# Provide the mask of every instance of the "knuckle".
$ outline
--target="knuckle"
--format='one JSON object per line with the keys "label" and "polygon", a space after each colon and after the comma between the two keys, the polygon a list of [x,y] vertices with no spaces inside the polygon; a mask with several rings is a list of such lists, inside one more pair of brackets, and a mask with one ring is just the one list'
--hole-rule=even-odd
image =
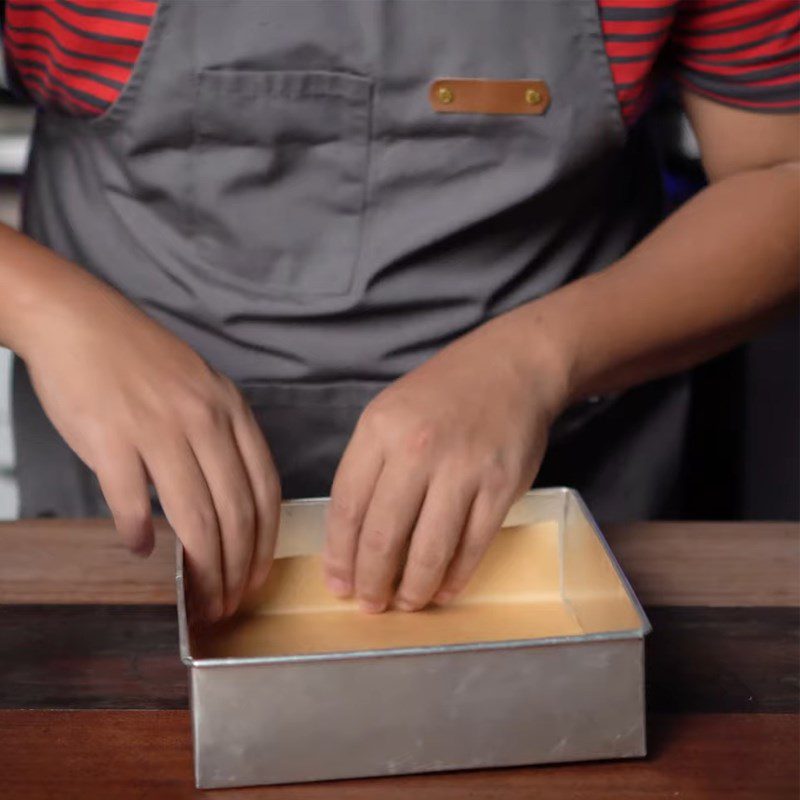
{"label": "knuckle", "polygon": [[234,382],[226,376],[218,373],[215,376],[216,382],[220,395],[231,402],[236,403],[244,403],[244,397]]}
{"label": "knuckle", "polygon": [[383,607],[385,606],[390,597],[390,589],[387,582],[374,575],[365,575],[357,574],[355,582],[355,594],[358,599],[372,605]]}
{"label": "knuckle", "polygon": [[280,506],[282,499],[282,494],[280,482],[273,477],[269,477],[257,487],[256,496],[256,500],[268,511],[276,511]]}
{"label": "knuckle", "polygon": [[186,514],[185,525],[190,535],[204,543],[208,543],[214,541],[218,536],[218,521],[216,513],[209,505],[203,504],[199,504]]}
{"label": "knuckle", "polygon": [[255,522],[255,512],[251,503],[245,500],[230,504],[226,509],[224,515],[223,527],[227,528],[231,531],[238,537],[242,538],[252,536]]}
{"label": "knuckle", "polygon": [[385,609],[387,602],[387,597],[373,591],[357,590],[356,595],[360,601],[369,605],[375,610],[381,610]]}
{"label": "knuckle", "polygon": [[466,579],[462,580],[460,576],[454,576],[447,579],[437,593],[437,599],[440,599],[442,603],[449,603],[455,597],[461,593],[465,587]]}
{"label": "knuckle", "polygon": [[118,527],[122,528],[129,532],[136,534],[140,534],[144,532],[148,526],[150,521],[151,513],[149,504],[140,503],[142,504],[129,505],[117,511],[114,516]]}
{"label": "knuckle", "polygon": [[440,573],[444,571],[448,563],[448,554],[442,549],[429,548],[422,552],[410,556],[408,563],[408,567],[415,572],[427,574],[434,573]]}
{"label": "knuckle", "polygon": [[280,504],[282,500],[282,489],[281,484],[273,468],[265,485],[267,497],[268,500],[276,505]]}
{"label": "knuckle", "polygon": [[274,560],[271,553],[262,553],[254,558],[254,565],[251,577],[251,583],[256,586],[262,585],[269,575]]}
{"label": "knuckle", "polygon": [[411,428],[404,436],[403,447],[405,451],[409,456],[418,458],[426,456],[430,454],[434,447],[438,436],[438,432],[436,427],[432,422],[426,421],[414,424]]}
{"label": "knuckle", "polygon": [[364,409],[359,419],[359,426],[367,432],[374,435],[379,434],[391,428],[397,416],[393,408],[393,403],[382,395],[378,395]]}
{"label": "knuckle", "polygon": [[331,499],[330,512],[335,522],[348,527],[354,526],[358,520],[358,507],[354,500],[347,494],[337,493]]}
{"label": "knuckle", "polygon": [[216,600],[221,593],[222,587],[222,579],[220,574],[209,565],[208,561],[190,547],[185,545],[185,554],[189,577],[189,582],[193,591],[197,591],[206,598]]}
{"label": "knuckle", "polygon": [[251,417],[255,423],[251,404],[236,384],[227,378],[222,378],[221,395],[224,403],[231,409],[232,413],[246,419]]}
{"label": "knuckle", "polygon": [[390,536],[379,530],[374,530],[366,533],[362,536],[359,547],[365,555],[372,557],[383,559],[388,558],[394,554],[395,550],[395,546]]}
{"label": "knuckle", "polygon": [[416,589],[404,588],[400,594],[399,599],[403,606],[408,610],[415,611],[420,610],[426,606],[430,600],[429,595]]}
{"label": "knuckle", "polygon": [[222,407],[214,401],[196,394],[192,394],[183,398],[180,405],[179,412],[190,427],[203,431],[220,428],[226,419],[226,414]]}
{"label": "knuckle", "polygon": [[463,547],[462,554],[463,563],[471,566],[479,561],[482,557],[488,543],[489,535],[483,535],[465,542]]}
{"label": "knuckle", "polygon": [[229,571],[224,576],[223,592],[226,599],[226,604],[229,614],[233,612],[238,605],[246,589],[250,574],[248,569],[249,563],[245,565],[238,565],[233,572]]}
{"label": "knuckle", "polygon": [[349,580],[352,576],[352,566],[345,562],[332,558],[325,558],[325,568],[328,574],[336,578],[343,580]]}
{"label": "knuckle", "polygon": [[494,493],[500,493],[513,483],[513,477],[510,470],[505,462],[497,458],[493,458],[483,467],[481,477],[482,482],[486,489]]}
{"label": "knuckle", "polygon": [[120,432],[112,430],[105,425],[98,425],[96,421],[88,419],[78,419],[78,423],[82,429],[86,445],[86,461],[90,463],[90,467],[95,473],[101,484],[115,473],[115,460],[112,448],[113,444],[120,442]]}
{"label": "knuckle", "polygon": [[367,405],[360,415],[357,427],[371,434],[382,427],[382,421],[383,411],[381,405],[374,401]]}

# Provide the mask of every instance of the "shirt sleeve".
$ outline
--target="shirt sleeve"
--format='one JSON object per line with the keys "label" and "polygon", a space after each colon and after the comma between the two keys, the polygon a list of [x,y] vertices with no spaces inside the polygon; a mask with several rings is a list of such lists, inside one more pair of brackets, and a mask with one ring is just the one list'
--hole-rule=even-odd
{"label": "shirt sleeve", "polygon": [[800,5],[794,0],[680,0],[668,50],[671,55],[671,65],[675,79],[687,89],[730,106],[757,111],[787,113],[800,111]]}
{"label": "shirt sleeve", "polygon": [[5,4],[4,0],[0,0],[0,89],[7,89],[9,86],[6,61],[6,55],[4,51],[3,40],[4,15],[5,9]]}

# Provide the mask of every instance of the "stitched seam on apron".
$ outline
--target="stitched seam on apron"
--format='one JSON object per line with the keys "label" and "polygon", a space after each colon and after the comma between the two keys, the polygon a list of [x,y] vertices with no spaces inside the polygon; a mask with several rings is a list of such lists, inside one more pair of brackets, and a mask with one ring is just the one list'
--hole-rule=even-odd
{"label": "stitched seam on apron", "polygon": [[88,120],[88,126],[102,128],[123,118],[138,96],[138,91],[149,72],[149,67],[153,59],[153,53],[160,43],[162,30],[165,25],[165,20],[169,15],[167,11],[167,0],[158,0],[157,8],[151,21],[147,36],[140,50],[129,79],[114,102],[100,115]]}
{"label": "stitched seam on apron", "polygon": [[354,259],[349,281],[342,295],[351,295],[354,286],[360,273],[364,248],[364,242],[366,235],[366,218],[369,207],[370,189],[372,184],[373,142],[373,132],[376,101],[376,84],[374,78],[372,78],[367,99],[366,149],[360,207],[359,207]]}
{"label": "stitched seam on apron", "polygon": [[598,0],[587,0],[583,7],[586,26],[583,32],[584,37],[597,62],[600,73],[604,99],[613,115],[617,132],[621,133],[623,143],[627,140],[628,130],[622,115],[622,110],[618,100],[609,61],[602,38],[602,25],[599,13]]}
{"label": "stitched seam on apron", "polygon": [[257,408],[281,407],[300,408],[343,408],[362,409],[372,398],[367,399],[364,403],[357,402],[311,401],[301,400],[303,401],[275,400],[251,400],[245,396],[252,407]]}
{"label": "stitched seam on apron", "polygon": [[197,228],[197,209],[198,199],[196,189],[198,178],[196,171],[196,156],[200,147],[200,139],[198,135],[198,101],[200,90],[200,79],[197,55],[197,31],[196,18],[192,16],[192,29],[190,33],[190,40],[192,52],[191,61],[191,82],[192,102],[190,112],[190,120],[191,130],[189,136],[189,144],[187,154],[187,161],[185,194],[187,207],[185,211],[187,226],[187,236],[192,248],[192,258],[195,253]]}
{"label": "stitched seam on apron", "polygon": [[[253,397],[249,391],[244,387],[243,395],[249,404],[256,408],[280,407],[299,408],[307,407],[312,408],[344,408],[363,409],[382,389],[372,392],[365,392],[365,397],[361,401],[329,400],[323,400],[292,398]],[[265,394],[269,390],[264,390]]]}

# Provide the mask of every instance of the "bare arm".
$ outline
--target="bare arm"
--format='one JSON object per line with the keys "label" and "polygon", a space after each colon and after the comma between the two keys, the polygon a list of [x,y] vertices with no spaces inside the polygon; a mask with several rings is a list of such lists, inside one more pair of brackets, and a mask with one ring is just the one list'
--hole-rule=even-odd
{"label": "bare arm", "polygon": [[464,587],[515,497],[530,486],[539,468],[552,419],[571,402],[591,394],[621,389],[693,365],[748,337],[764,321],[796,301],[800,252],[800,172],[797,165],[800,124],[796,116],[767,116],[734,110],[688,94],[685,101],[699,138],[710,185],[671,216],[633,250],[609,268],[492,320],[454,343],[378,395],[363,414],[336,474],[329,517],[326,559],[329,588],[338,595],[356,594],[366,610],[382,611],[392,602],[406,610],[420,609],[432,599],[443,603]]}
{"label": "bare arm", "polygon": [[768,318],[796,302],[800,271],[800,123],[797,116],[771,116],[732,109],[686,93],[686,106],[698,137],[710,185],[671,216],[631,252],[609,269],[573,284],[519,311],[537,337],[544,336],[560,354],[559,361],[566,368],[569,399],[626,387],[698,363],[747,338]]}
{"label": "bare arm", "polygon": [[184,544],[197,614],[211,620],[232,612],[248,587],[264,581],[271,561],[277,525],[280,488],[267,446],[246,404],[232,383],[209,367],[196,353],[115,291],[89,273],[6,226],[0,225],[0,342],[16,351],[25,360],[35,389],[47,415],[72,449],[96,474],[121,536],[131,550],[145,556],[154,546],[148,483],[155,485],[167,517]]}

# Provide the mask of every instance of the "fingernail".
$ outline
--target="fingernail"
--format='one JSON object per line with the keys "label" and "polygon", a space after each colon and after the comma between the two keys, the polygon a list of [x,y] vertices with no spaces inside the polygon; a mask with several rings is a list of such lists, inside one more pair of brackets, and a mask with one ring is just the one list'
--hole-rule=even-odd
{"label": "fingernail", "polygon": [[249,583],[248,590],[253,591],[260,588],[265,583],[270,572],[272,564],[271,563],[265,567],[262,567],[255,571]]}
{"label": "fingernail", "polygon": [[151,541],[138,544],[130,550],[135,556],[143,559],[147,558],[152,552],[154,548],[154,542]]}
{"label": "fingernail", "polygon": [[241,597],[236,597],[226,602],[224,608],[223,614],[224,618],[229,618],[233,616],[237,610],[240,602]]}
{"label": "fingernail", "polygon": [[224,607],[221,600],[214,600],[209,603],[206,608],[206,617],[209,622],[213,623],[218,621],[222,618],[224,611]]}
{"label": "fingernail", "polygon": [[326,584],[330,592],[337,597],[342,598],[349,597],[352,593],[352,588],[348,583],[338,578],[327,576],[326,579]]}
{"label": "fingernail", "polygon": [[382,613],[386,607],[385,603],[381,603],[373,601],[363,600],[359,600],[359,608],[364,612],[370,614],[375,614]]}
{"label": "fingernail", "polygon": [[454,593],[449,591],[444,591],[437,594],[434,599],[434,602],[440,605],[444,605],[450,602],[454,598]]}
{"label": "fingernail", "polygon": [[406,612],[412,612],[416,610],[416,606],[410,602],[402,598],[398,598],[393,603],[394,607],[401,611]]}

